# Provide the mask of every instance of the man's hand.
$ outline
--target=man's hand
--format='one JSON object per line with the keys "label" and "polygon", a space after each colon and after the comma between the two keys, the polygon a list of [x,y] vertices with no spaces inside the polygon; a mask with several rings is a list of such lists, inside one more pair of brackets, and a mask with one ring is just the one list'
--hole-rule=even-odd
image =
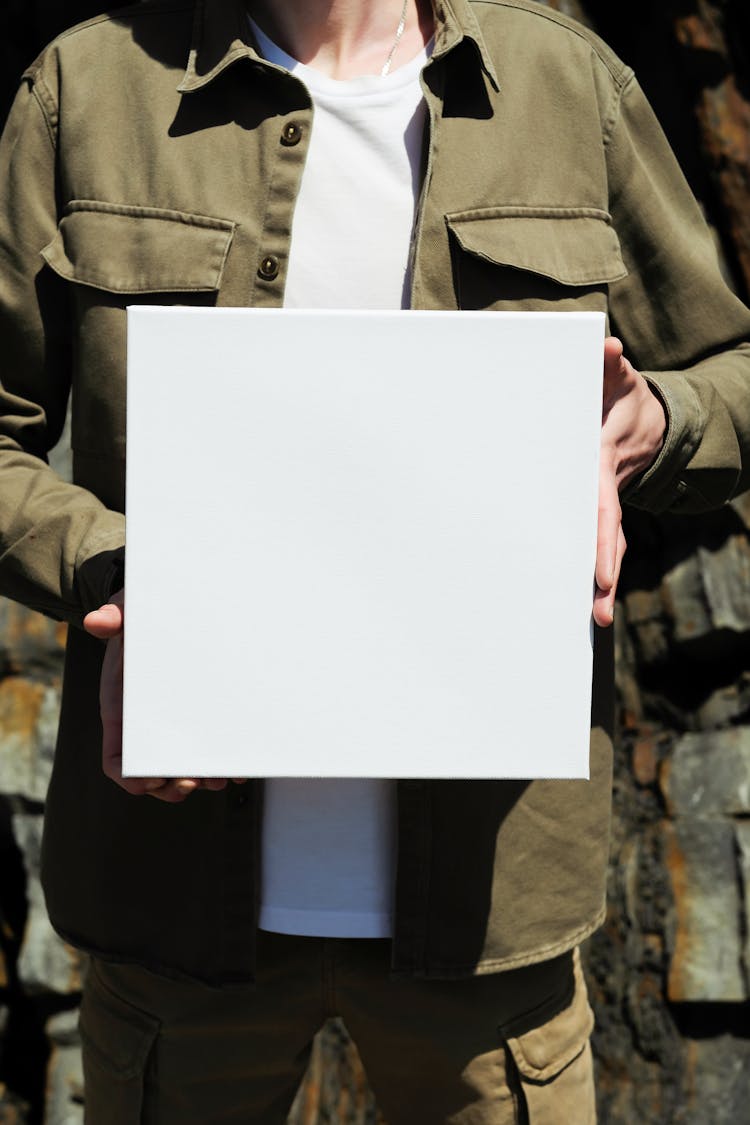
{"label": "man's hand", "polygon": [[103,733],[102,754],[103,773],[131,795],[147,794],[170,803],[180,802],[199,787],[217,791],[226,787],[227,779],[210,779],[123,778],[122,773],[123,641],[124,615],[124,592],[120,591],[112,597],[111,602],[86,615],[83,627],[92,635],[107,642],[100,683],[100,709]]}
{"label": "man's hand", "polygon": [[603,406],[601,440],[596,576],[596,587],[593,610],[594,621],[602,627],[612,624],[616,590],[626,545],[621,523],[620,489],[634,476],[643,471],[652,463],[662,446],[666,427],[666,416],[661,402],[651,391],[648,384],[623,355],[623,346],[617,338],[610,337],[605,340]]}

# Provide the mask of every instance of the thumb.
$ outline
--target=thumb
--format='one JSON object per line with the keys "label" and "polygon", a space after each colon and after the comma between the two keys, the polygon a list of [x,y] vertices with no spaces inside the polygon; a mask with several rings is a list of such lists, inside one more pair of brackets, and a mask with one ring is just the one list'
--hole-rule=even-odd
{"label": "thumb", "polygon": [[83,622],[84,629],[91,635],[99,639],[107,640],[121,633],[123,628],[124,618],[123,606],[113,601],[102,606],[98,609],[90,612],[84,617]]}

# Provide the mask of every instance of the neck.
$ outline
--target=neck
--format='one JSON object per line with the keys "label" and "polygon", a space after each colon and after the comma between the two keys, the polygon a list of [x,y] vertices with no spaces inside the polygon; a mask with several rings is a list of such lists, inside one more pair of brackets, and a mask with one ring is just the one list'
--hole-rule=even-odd
{"label": "neck", "polygon": [[[398,25],[405,5],[402,0],[300,0],[246,0],[250,15],[281,48],[304,64],[312,66],[333,78],[342,79],[380,73],[396,42]],[[403,33],[398,40],[389,69],[394,70],[418,54],[432,35],[433,18],[430,0],[407,0]]]}

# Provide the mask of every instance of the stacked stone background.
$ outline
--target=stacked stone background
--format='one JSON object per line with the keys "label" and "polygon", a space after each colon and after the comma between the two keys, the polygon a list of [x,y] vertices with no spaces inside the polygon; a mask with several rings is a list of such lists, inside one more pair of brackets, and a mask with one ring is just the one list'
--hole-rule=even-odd
{"label": "stacked stone background", "polygon": [[[626,512],[628,553],[616,620],[619,737],[617,741],[609,912],[604,926],[585,948],[586,969],[598,1023],[594,1036],[601,1118],[606,1125],[685,1123],[689,1125],[733,1125],[750,1120],[750,499],[743,497],[726,509],[697,520]],[[82,1120],[82,1086],[76,1016],[84,959],[53,934],[46,916],[37,875],[45,790],[53,753],[65,628],[9,603],[0,603],[0,1123],[75,1125]],[[750,11],[745,0],[666,0],[657,6],[644,0],[554,0],[550,4],[593,25],[638,71],[688,175],[714,225],[728,275],[746,300],[750,286]],[[342,1025],[334,1022],[319,1037],[292,1115],[295,1125],[334,1122],[375,1125],[381,1121],[356,1053]],[[8,0],[0,17],[1,99],[6,103],[15,81],[8,81],[60,27],[94,13],[98,3]],[[67,472],[62,450],[57,467]]]}

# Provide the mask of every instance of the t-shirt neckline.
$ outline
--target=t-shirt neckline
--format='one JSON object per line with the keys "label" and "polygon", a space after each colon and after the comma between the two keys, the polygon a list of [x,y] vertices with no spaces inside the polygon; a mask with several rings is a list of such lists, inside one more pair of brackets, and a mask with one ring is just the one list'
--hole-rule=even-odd
{"label": "t-shirt neckline", "polygon": [[385,76],[377,74],[363,75],[345,79],[336,79],[324,74],[315,68],[302,63],[279,47],[259,26],[249,15],[249,23],[262,57],[267,61],[283,68],[298,78],[316,95],[332,95],[342,98],[389,94],[399,91],[415,82],[431,56],[433,45],[432,38],[414,57]]}

